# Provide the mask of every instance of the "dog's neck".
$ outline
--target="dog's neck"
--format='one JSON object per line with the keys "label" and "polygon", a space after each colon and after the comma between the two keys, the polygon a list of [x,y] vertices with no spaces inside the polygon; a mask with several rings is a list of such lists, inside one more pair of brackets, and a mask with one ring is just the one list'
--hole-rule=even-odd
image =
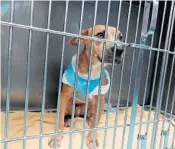
{"label": "dog's neck", "polygon": [[[79,74],[85,77],[88,77],[88,70],[89,64],[90,54],[90,50],[84,49],[81,53],[79,57],[79,64],[78,68]],[[96,78],[100,77],[101,67],[101,62],[94,56],[92,56],[92,65],[91,78]]]}

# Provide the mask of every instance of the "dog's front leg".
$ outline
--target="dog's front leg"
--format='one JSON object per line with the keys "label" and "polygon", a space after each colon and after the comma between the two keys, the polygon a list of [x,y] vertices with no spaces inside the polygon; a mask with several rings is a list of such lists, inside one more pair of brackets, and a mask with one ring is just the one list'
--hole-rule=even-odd
{"label": "dog's front leg", "polygon": [[[59,119],[59,125],[58,127],[60,132],[61,130],[61,133],[64,129],[64,118],[66,111],[68,103],[68,99],[69,101],[72,96],[73,92],[73,88],[67,85],[63,84],[63,89],[61,94],[60,103]],[[55,141],[55,137],[51,137],[48,143],[50,147],[54,147],[54,143],[56,143]],[[58,147],[62,144],[63,140],[63,136],[59,136],[58,138],[57,136],[57,145]]]}
{"label": "dog's front leg", "polygon": [[[98,96],[94,96],[92,100],[90,111],[91,118],[89,119],[90,121],[90,129],[96,128],[95,127],[96,120],[97,112],[96,114],[97,110],[98,100]],[[105,96],[103,95],[101,95],[100,100],[100,108],[98,118],[97,125],[98,127],[98,124],[101,118],[102,113],[103,113],[105,101]],[[91,131],[90,131],[87,136],[87,142],[86,142],[89,149],[91,149],[93,147],[93,134],[95,134]],[[99,146],[99,142],[97,138],[95,138],[94,137],[97,148]]]}

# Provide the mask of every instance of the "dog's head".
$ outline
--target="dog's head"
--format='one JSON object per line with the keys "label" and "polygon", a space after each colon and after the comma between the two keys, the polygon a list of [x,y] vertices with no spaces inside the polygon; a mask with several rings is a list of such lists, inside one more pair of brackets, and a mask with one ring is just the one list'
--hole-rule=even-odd
{"label": "dog's head", "polygon": [[[113,59],[114,52],[115,50],[114,48],[116,47],[115,60],[116,63],[121,63],[122,57],[123,52],[124,50],[123,46],[119,45],[119,44],[115,46],[114,47],[114,43],[108,42],[106,42],[106,44],[104,54],[104,62],[107,63],[112,63]],[[107,40],[110,40],[114,41],[116,36],[116,40],[121,41],[122,41],[123,37],[121,32],[116,29],[115,27],[109,26],[108,26],[106,30],[107,32],[106,34]],[[100,41],[94,41],[93,48],[94,51],[93,52],[94,55],[92,56],[96,57],[97,60],[101,62],[102,60],[102,54],[103,48],[104,43]],[[96,38],[105,39],[105,26],[103,25],[96,25],[94,29],[94,35]],[[86,49],[90,51],[91,47],[91,40],[89,39],[81,39],[81,42],[85,45]],[[92,28],[90,28],[83,30],[81,33],[81,35],[86,36],[91,36],[92,34]],[[77,45],[78,43],[78,39],[74,37],[74,38],[71,39],[69,43],[72,45]]]}

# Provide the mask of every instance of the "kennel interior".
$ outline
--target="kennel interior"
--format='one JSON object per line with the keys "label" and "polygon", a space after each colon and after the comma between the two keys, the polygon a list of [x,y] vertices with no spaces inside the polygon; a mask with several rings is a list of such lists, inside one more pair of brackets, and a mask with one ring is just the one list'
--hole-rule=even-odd
{"label": "kennel interior", "polygon": [[[96,24],[108,25],[117,27],[124,35],[125,55],[122,64],[108,67],[112,81],[111,91],[107,96],[105,111],[97,129],[92,130],[97,132],[100,139],[100,148],[125,148],[129,149],[136,148],[146,149],[175,148],[175,110],[174,106],[175,102],[175,68],[174,64],[175,54],[175,20],[175,1],[163,1],[159,2],[155,1],[142,1],[138,2],[134,1],[50,1],[1,1],[1,8],[1,85],[1,147],[10,149],[33,148],[50,148],[47,143],[49,136],[59,135],[58,131],[54,129],[55,125],[56,114],[60,91],[60,77],[74,54],[77,53],[77,47],[71,47],[68,43],[71,37],[77,36],[81,29],[92,27]],[[82,127],[83,119],[79,118],[75,118],[74,125],[70,133],[69,128],[66,128],[64,143],[60,148],[87,148],[84,140],[89,129]],[[151,25],[156,27],[148,33]]]}

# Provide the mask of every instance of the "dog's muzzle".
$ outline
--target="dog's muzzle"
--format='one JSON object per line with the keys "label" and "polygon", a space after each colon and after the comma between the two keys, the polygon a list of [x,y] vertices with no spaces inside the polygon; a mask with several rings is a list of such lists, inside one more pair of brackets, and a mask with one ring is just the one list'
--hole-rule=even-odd
{"label": "dog's muzzle", "polygon": [[118,65],[119,64],[122,62],[123,56],[124,48],[120,47],[116,47],[116,51],[115,52],[115,47],[112,47],[111,50],[114,56],[115,53],[115,61]]}
{"label": "dog's muzzle", "polygon": [[[105,57],[105,61],[109,63],[112,63],[114,58],[115,63],[119,64],[121,63],[123,58],[124,46],[120,44],[116,44],[115,46],[113,45],[111,45],[111,47],[107,49],[106,48]],[[119,34],[118,35],[117,40],[121,42],[123,41],[123,37],[121,33]]]}
{"label": "dog's muzzle", "polygon": [[[105,49],[104,58],[104,62],[111,64],[113,63],[113,58],[114,60],[114,62],[118,64],[119,64],[121,63],[123,58],[124,46],[120,44],[116,44],[114,47],[114,44],[111,44],[109,48]],[[121,42],[123,41],[123,37],[121,33],[120,33],[117,38],[117,40]],[[100,57],[98,56],[99,61],[102,61]]]}
{"label": "dog's muzzle", "polygon": [[106,49],[104,57],[104,61],[107,63],[113,63],[113,58],[115,58],[114,61],[115,63],[120,64],[122,61],[124,49],[123,46],[113,46],[113,47]]}

